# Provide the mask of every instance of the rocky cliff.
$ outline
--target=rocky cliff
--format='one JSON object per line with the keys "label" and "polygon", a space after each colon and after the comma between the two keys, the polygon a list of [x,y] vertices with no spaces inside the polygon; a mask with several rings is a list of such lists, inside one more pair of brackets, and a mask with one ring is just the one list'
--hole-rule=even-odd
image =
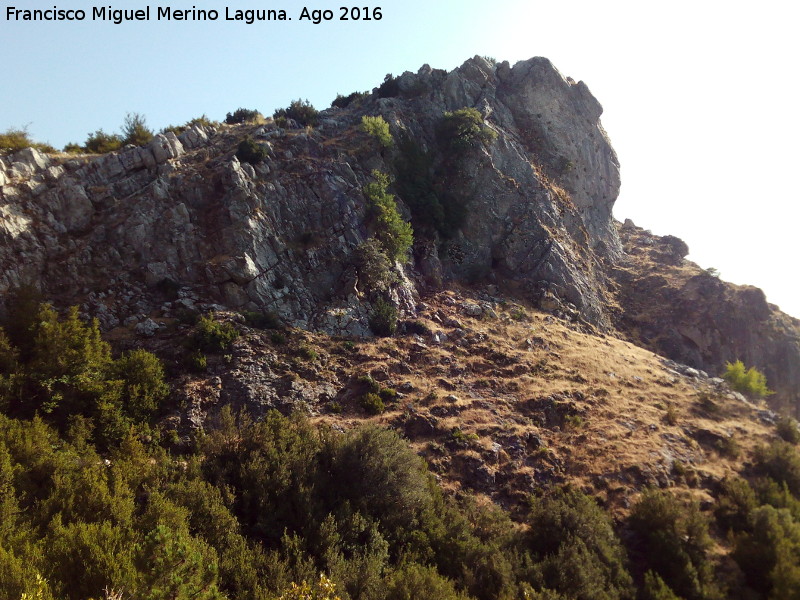
{"label": "rocky cliff", "polygon": [[[0,239],[0,291],[30,281],[42,286],[47,295],[80,302],[108,328],[163,307],[148,289],[163,281],[178,285],[183,300],[221,303],[233,308],[270,309],[300,326],[364,334],[368,309],[361,301],[354,251],[370,234],[363,188],[374,168],[395,175],[400,149],[378,152],[358,129],[363,114],[384,116],[397,140],[404,139],[428,160],[424,168],[439,177],[448,158],[437,148],[436,127],[445,112],[475,106],[498,135],[495,141],[465,154],[447,183],[454,202],[469,207],[461,229],[445,243],[436,236],[417,235],[413,261],[402,272],[409,284],[399,289],[408,310],[419,282],[501,275],[521,283],[526,294],[567,306],[593,324],[608,325],[595,249],[602,248],[601,256],[618,254],[620,245],[609,214],[620,183],[616,159],[598,120],[602,109],[584,85],[565,80],[546,59],[532,59],[512,67],[475,58],[450,73],[427,68],[398,77],[395,96],[382,98],[376,92],[353,107],[324,111],[317,129],[280,129],[277,125],[222,127],[216,132],[196,126],[179,135],[159,135],[146,147],[131,147],[100,157],[47,157],[30,148],[0,162]],[[237,144],[250,135],[270,151],[269,158],[255,167],[235,159]]]}
{"label": "rocky cliff", "polygon": [[614,277],[618,283],[621,310],[617,324],[635,343],[680,362],[718,375],[724,371],[726,362],[740,360],[761,370],[777,393],[772,401],[778,405],[796,411],[800,401],[800,321],[783,313],[775,306],[768,303],[762,290],[752,286],[738,286],[720,280],[713,271],[706,271],[685,259],[689,249],[684,242],[673,236],[657,237],[628,221],[619,228],[625,251],[614,270]]}
{"label": "rocky cliff", "polygon": [[[766,304],[760,291],[734,288],[696,272],[676,287],[657,284],[660,271],[682,269],[681,245],[624,233],[624,248],[611,212],[620,184],[617,158],[599,122],[602,108],[583,83],[562,77],[547,59],[535,58],[512,66],[475,57],[450,73],[427,66],[389,81],[369,94],[320,113],[318,127],[300,128],[294,122],[211,127],[195,125],[179,134],[157,135],[151,143],[100,156],[44,155],[31,148],[0,159],[0,292],[31,283],[58,304],[79,304],[86,315],[96,316],[106,330],[124,326],[146,335],[183,310],[207,310],[219,304],[234,310],[271,311],[295,326],[337,334],[366,335],[376,296],[359,250],[376,229],[364,191],[375,169],[390,175],[402,215],[414,225],[415,239],[408,262],[391,265],[393,284],[381,293],[408,315],[415,313],[419,294],[455,281],[500,287],[562,318],[603,332],[621,328],[637,341],[679,361],[717,372],[725,360],[740,358],[765,370],[783,399],[796,398],[800,375],[797,349],[798,325]],[[440,138],[444,115],[466,107],[476,109],[493,135],[461,152],[454,153]],[[360,129],[363,115],[380,116],[388,123],[395,143],[385,149]],[[249,136],[268,154],[254,165],[236,159],[237,146]],[[644,251],[652,260],[646,265],[637,259]],[[437,223],[431,217],[434,208],[443,212]]]}

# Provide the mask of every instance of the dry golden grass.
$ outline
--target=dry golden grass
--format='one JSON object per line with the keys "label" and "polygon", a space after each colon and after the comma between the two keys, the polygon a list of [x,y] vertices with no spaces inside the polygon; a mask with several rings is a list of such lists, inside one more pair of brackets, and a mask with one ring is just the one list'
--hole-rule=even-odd
{"label": "dry golden grass", "polygon": [[[707,381],[687,378],[667,369],[658,355],[611,336],[581,333],[576,327],[512,302],[496,312],[496,317],[474,318],[461,315],[460,304],[469,299],[466,293],[445,292],[426,300],[428,309],[417,319],[431,330],[448,336],[442,344],[433,343],[431,336],[408,336],[360,342],[346,369],[354,375],[371,374],[386,387],[412,386],[410,391],[381,415],[369,416],[345,394],[341,414],[323,414],[318,420],[346,427],[367,420],[409,431],[411,444],[426,457],[448,488],[471,487],[502,501],[520,501],[537,486],[567,480],[605,498],[611,508],[623,510],[644,485],[678,487],[702,499],[713,482],[736,472],[755,446],[774,434],[772,427],[760,423],[754,409],[714,391]],[[404,427],[410,419],[434,421],[436,431],[418,435]],[[514,442],[535,435],[542,447],[514,447]],[[455,443],[451,432],[457,427],[467,439],[463,444]],[[463,333],[444,324],[459,320]],[[325,347],[326,339],[314,335],[313,343]],[[704,406],[702,394],[715,398]],[[738,448],[738,457],[724,454]],[[731,445],[718,441],[733,438]]]}

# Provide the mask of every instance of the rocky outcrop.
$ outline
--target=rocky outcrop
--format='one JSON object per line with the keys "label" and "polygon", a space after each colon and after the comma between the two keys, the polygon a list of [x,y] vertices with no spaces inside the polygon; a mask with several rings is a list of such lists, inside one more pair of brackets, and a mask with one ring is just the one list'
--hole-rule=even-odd
{"label": "rocky outcrop", "polygon": [[[398,78],[396,94],[375,93],[353,106],[325,111],[317,130],[281,129],[277,125],[222,127],[218,132],[197,125],[178,135],[158,135],[145,147],[130,147],[99,157],[46,156],[30,148],[2,160],[0,170],[0,291],[33,282],[55,301],[80,304],[85,313],[99,317],[104,328],[140,323],[160,312],[167,316],[191,300],[199,306],[217,303],[233,309],[271,310],[297,326],[358,335],[367,334],[371,291],[357,265],[355,249],[372,234],[374,226],[362,190],[374,168],[397,176],[400,147],[382,150],[359,128],[362,114],[383,115],[397,140],[409,140],[429,157],[434,180],[466,214],[466,220],[446,239],[419,226],[411,263],[398,266],[391,299],[402,309],[413,312],[417,288],[450,280],[492,280],[515,286],[527,297],[568,318],[609,327],[602,262],[616,259],[621,247],[609,213],[620,184],[616,158],[598,121],[602,109],[583,84],[563,78],[546,59],[494,64],[476,56],[451,73],[426,67]],[[442,149],[436,134],[444,112],[475,107],[498,137],[455,158]],[[255,166],[237,161],[234,152],[246,135],[258,140],[269,157]],[[401,210],[416,226],[421,218],[398,190]]]}
{"label": "rocky outcrop", "polygon": [[793,318],[767,302],[763,291],[755,287],[736,285],[722,281],[712,272],[706,271],[684,258],[688,253],[687,244],[673,236],[655,236],[628,221],[620,229],[626,255],[615,270],[615,278],[619,285],[618,299],[622,309],[617,321],[618,326],[639,344],[681,363],[716,374],[723,373],[726,363],[741,359],[747,366],[755,366],[767,375],[768,385],[778,393],[769,400],[776,405],[796,411],[800,400],[800,320]]}

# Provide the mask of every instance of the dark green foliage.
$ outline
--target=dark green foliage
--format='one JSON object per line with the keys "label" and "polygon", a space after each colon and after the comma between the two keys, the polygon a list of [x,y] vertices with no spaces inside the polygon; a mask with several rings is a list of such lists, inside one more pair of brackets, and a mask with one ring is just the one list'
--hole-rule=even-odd
{"label": "dark green foliage", "polygon": [[397,172],[396,188],[401,197],[411,211],[415,224],[419,224],[424,229],[436,231],[445,238],[452,238],[462,226],[466,218],[466,204],[449,190],[443,189],[437,183],[447,178],[435,168],[435,157],[433,153],[424,151],[410,136],[404,136],[398,144],[399,154],[395,164]]}
{"label": "dark green foliage", "polygon": [[398,96],[400,92],[398,79],[392,76],[392,74],[387,74],[384,79],[383,83],[377,88],[377,94],[379,98],[386,98]]}
{"label": "dark green foliage", "polygon": [[680,600],[680,598],[676,595],[672,591],[657,574],[652,571],[648,571],[645,575],[644,580],[644,585],[640,596],[641,600]]}
{"label": "dark green foliage", "polygon": [[726,370],[723,377],[733,389],[751,397],[761,398],[775,393],[767,388],[766,376],[754,367],[747,369],[742,361],[738,360],[733,363],[726,363]]}
{"label": "dark green foliage", "polygon": [[391,303],[379,297],[373,305],[373,309],[369,319],[369,326],[372,332],[376,335],[384,337],[392,336],[396,332],[397,326],[398,315],[396,307]]}
{"label": "dark green foliage", "polygon": [[85,149],[79,144],[72,142],[65,145],[62,150],[64,153],[71,154],[81,154],[85,152]]}
{"label": "dark green foliage", "polygon": [[370,209],[374,216],[376,224],[376,236],[390,261],[407,261],[407,254],[413,242],[413,230],[410,224],[404,221],[399,212],[393,195],[388,193],[389,180],[388,176],[378,171],[373,171],[372,174],[375,180],[364,187],[364,193],[369,203]]}
{"label": "dark green foliage", "polygon": [[534,570],[537,583],[543,588],[554,589],[571,597],[582,599],[609,599],[634,598],[633,583],[625,565],[626,559],[625,552],[614,532],[609,518],[591,498],[572,488],[562,488],[549,496],[533,501],[528,521],[531,527],[526,541],[536,563]]}
{"label": "dark green foliage", "polygon": [[752,511],[750,517],[750,532],[738,537],[733,556],[745,575],[748,586],[770,598],[797,598],[800,591],[800,526],[787,509],[777,509],[771,506],[763,506]]}
{"label": "dark green foliage", "polygon": [[362,408],[370,414],[379,414],[385,411],[385,406],[381,397],[377,394],[370,392],[363,395],[359,401]]}
{"label": "dark green foliage", "polygon": [[345,108],[354,102],[358,103],[369,96],[369,92],[354,92],[346,96],[339,94],[337,96],[334,100],[331,105],[332,107]]}
{"label": "dark green foliage", "polygon": [[221,323],[214,320],[211,315],[205,315],[200,317],[196,327],[193,339],[194,346],[198,349],[207,352],[220,352],[228,348],[237,337],[238,339],[239,333],[231,322],[227,322]]}
{"label": "dark green foliage", "polygon": [[318,125],[319,113],[309,101],[299,99],[291,102],[289,107],[276,110],[273,116],[277,122],[278,119],[291,119],[295,121],[301,126],[308,126],[313,127]]}
{"label": "dark green foliage", "polygon": [[107,134],[101,128],[96,131],[89,134],[84,144],[85,152],[96,154],[103,154],[118,150],[123,146],[123,140],[118,134]]}
{"label": "dark green foliage", "polygon": [[145,421],[159,408],[161,403],[167,396],[169,392],[169,388],[165,381],[163,365],[159,359],[151,353],[142,349],[136,349],[122,355],[114,364],[111,376],[122,381],[123,410],[136,421]]}
{"label": "dark green foliage", "polygon": [[380,392],[381,389],[380,384],[369,375],[362,375],[357,378],[356,383],[363,393],[372,393],[376,394]]}
{"label": "dark green foliage", "polygon": [[800,441],[800,430],[798,427],[798,423],[794,418],[788,417],[782,417],[777,423],[777,433],[783,440],[792,444],[797,445]]}
{"label": "dark green foliage", "polygon": [[216,552],[200,540],[194,539],[185,532],[173,530],[163,525],[159,525],[145,537],[139,557],[140,569],[144,576],[140,587],[142,600],[225,600],[216,585],[217,571]]}
{"label": "dark green foliage", "polygon": [[759,505],[755,492],[745,479],[738,478],[726,478],[721,484],[718,495],[718,499],[714,514],[719,524],[724,530],[743,531],[748,528],[748,521],[750,513]]}
{"label": "dark green foliage", "polygon": [[239,160],[254,165],[256,165],[264,160],[268,155],[266,148],[248,137],[240,142],[237,148],[236,155]]}
{"label": "dark green foliage", "polygon": [[197,349],[185,356],[185,364],[188,369],[193,372],[198,373],[206,372],[208,364],[207,357],[203,352]]}
{"label": "dark green foliage", "polygon": [[312,348],[306,345],[303,345],[298,348],[296,352],[299,357],[309,362],[317,360],[318,356],[317,352]]}
{"label": "dark green foliage", "polygon": [[145,117],[137,113],[128,113],[125,118],[122,128],[122,134],[121,136],[123,145],[130,144],[141,146],[150,142],[154,135],[153,131],[147,127]]}
{"label": "dark green foliage", "polygon": [[629,520],[629,526],[637,538],[639,560],[650,570],[659,576],[675,592],[688,600],[720,597],[714,582],[712,565],[708,555],[711,544],[707,520],[694,502],[686,506],[668,492],[647,490],[633,508]]}
{"label": "dark green foliage", "polygon": [[379,392],[380,399],[387,403],[393,403],[397,401],[398,394],[396,390],[388,388],[381,388]]}
{"label": "dark green foliage", "polygon": [[480,145],[489,143],[497,138],[496,132],[484,124],[483,116],[475,109],[466,107],[452,112],[446,112],[437,127],[437,138],[445,153],[459,154]]}
{"label": "dark green foliage", "polygon": [[285,326],[277,314],[271,311],[264,312],[244,311],[243,315],[248,326],[259,329],[268,330],[281,330],[285,328]]}
{"label": "dark green foliage", "polygon": [[239,108],[232,113],[226,113],[225,123],[230,124],[244,123],[254,121],[263,118],[262,114],[259,111],[252,109]]}
{"label": "dark green foliage", "polygon": [[757,448],[755,455],[755,464],[757,472],[768,477],[781,484],[785,484],[790,492],[797,497],[800,497],[800,455],[794,445],[778,439],[769,446]]}
{"label": "dark green foliage", "polygon": [[270,340],[272,344],[279,345],[283,345],[287,343],[287,339],[286,335],[280,332],[276,331],[270,334]]}
{"label": "dark green foliage", "polygon": [[427,600],[435,598],[437,600],[468,600],[468,596],[457,591],[452,581],[440,575],[435,568],[415,563],[406,563],[401,566],[388,577],[386,596],[386,600]]}
{"label": "dark green foliage", "polygon": [[219,123],[211,120],[204,114],[199,117],[192,119],[184,124],[179,126],[171,125],[162,128],[161,133],[164,134],[171,132],[177,135],[187,130],[188,128],[196,125],[208,128],[215,128],[219,126]]}

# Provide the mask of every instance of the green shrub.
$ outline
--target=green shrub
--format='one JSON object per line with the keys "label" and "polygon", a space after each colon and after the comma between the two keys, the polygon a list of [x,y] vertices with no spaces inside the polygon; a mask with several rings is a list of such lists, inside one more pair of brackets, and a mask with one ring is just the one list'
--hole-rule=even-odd
{"label": "green shrub", "polygon": [[124,411],[136,421],[145,422],[159,408],[161,403],[167,396],[169,392],[169,387],[165,381],[164,369],[160,360],[154,354],[142,349],[135,349],[124,354],[113,363],[113,376],[123,382],[123,393]]}
{"label": "green shrub", "polygon": [[798,423],[793,417],[784,417],[779,419],[776,425],[778,435],[785,441],[795,445],[800,444],[800,428],[798,428]]}
{"label": "green shrub", "polygon": [[452,581],[439,574],[435,568],[414,563],[405,563],[387,577],[386,600],[427,600],[431,599],[442,600],[469,600],[469,597],[457,590]]}
{"label": "green shrub", "polygon": [[734,390],[755,398],[761,398],[770,395],[775,393],[768,389],[765,375],[753,367],[746,369],[742,361],[738,360],[733,363],[726,363],[726,370],[723,377]]}
{"label": "green shrub", "polygon": [[287,343],[287,339],[286,335],[280,332],[276,331],[270,334],[270,340],[273,344],[278,345],[283,345]]}
{"label": "green shrub", "polygon": [[392,76],[392,74],[387,74],[384,79],[383,83],[377,88],[377,94],[379,98],[386,98],[398,96],[400,92],[398,79]]}
{"label": "green shrub", "polygon": [[365,392],[369,392],[377,394],[381,388],[380,384],[369,375],[361,375],[356,379],[356,383],[359,388]]}
{"label": "green shrub", "polygon": [[709,552],[712,544],[708,532],[708,523],[695,502],[686,506],[670,493],[656,490],[647,490],[633,507],[629,519],[629,525],[638,540],[639,559],[645,568],[654,572],[677,594],[689,600],[700,600],[718,597]]}
{"label": "green shrub", "polygon": [[334,100],[331,105],[332,107],[345,108],[354,102],[358,103],[369,96],[369,92],[354,92],[346,96],[339,94],[337,96]]}
{"label": "green shrub", "polygon": [[479,145],[493,141],[497,136],[496,132],[484,124],[483,118],[479,111],[474,108],[465,108],[450,112],[446,112],[437,127],[437,139],[444,149],[449,152],[459,154]]}
{"label": "green shrub", "polygon": [[137,113],[128,113],[125,118],[122,129],[122,134],[121,136],[123,145],[130,144],[141,146],[150,142],[154,135],[153,131],[147,127],[145,117]]}
{"label": "green shrub", "polygon": [[392,336],[397,330],[398,314],[396,307],[391,303],[379,298],[373,305],[373,309],[369,319],[369,326],[372,332],[377,336],[386,337]]}
{"label": "green shrub", "polygon": [[123,146],[123,139],[118,135],[105,133],[101,128],[96,131],[89,134],[84,144],[85,152],[96,154],[103,154],[118,150]]}
{"label": "green shrub", "polygon": [[627,570],[625,552],[620,541],[616,536],[609,516],[602,511],[594,500],[577,490],[565,487],[546,497],[532,500],[530,513],[527,520],[530,528],[525,540],[535,562],[534,578],[538,586],[555,590],[571,598],[633,598],[633,581]]}
{"label": "green shrub", "polygon": [[263,116],[259,111],[252,109],[239,108],[232,113],[226,113],[225,124],[234,124],[250,122],[259,120],[263,118]]}
{"label": "green shrub", "polygon": [[364,133],[375,138],[379,142],[382,147],[387,148],[392,146],[394,142],[387,122],[380,115],[375,117],[364,115],[361,121],[361,128]]}
{"label": "green shrub", "polygon": [[361,396],[359,403],[362,408],[370,414],[379,414],[385,412],[385,404],[379,395],[371,392],[369,392]]}
{"label": "green shrub", "polygon": [[758,473],[764,475],[781,484],[785,484],[793,495],[800,498],[800,455],[794,445],[778,439],[768,446],[757,448],[755,452],[755,468]]}
{"label": "green shrub", "polygon": [[413,243],[413,230],[410,224],[404,221],[399,212],[393,195],[388,193],[389,179],[387,175],[376,170],[371,173],[376,180],[365,186],[363,190],[376,220],[376,236],[385,251],[388,258],[393,261],[399,260],[403,262],[407,261],[407,254]]}
{"label": "green shrub", "polygon": [[397,402],[398,394],[396,390],[389,388],[381,388],[379,392],[379,396],[384,403],[393,403]]}
{"label": "green shrub", "polygon": [[735,437],[731,436],[719,438],[715,443],[714,446],[721,456],[735,459],[739,457],[741,453],[741,448]]}
{"label": "green shrub", "polygon": [[644,579],[644,584],[640,596],[641,600],[681,600],[664,582],[659,575],[651,571],[646,571]]}
{"label": "green shrub", "polygon": [[392,269],[392,264],[382,246],[375,238],[371,238],[359,244],[354,253],[355,263],[358,269],[360,288],[367,291],[387,292],[398,280],[397,274]]}
{"label": "green shrub", "polygon": [[291,102],[289,107],[276,110],[273,116],[276,121],[279,119],[292,119],[302,126],[307,126],[314,127],[318,124],[319,116],[319,111],[315,109],[313,105],[307,100],[298,99]]}
{"label": "green shrub", "polygon": [[249,137],[240,142],[237,148],[236,156],[240,161],[250,163],[248,164],[256,165],[263,161],[268,156],[268,152],[266,148]]}
{"label": "green shrub", "polygon": [[301,345],[297,350],[297,355],[307,361],[313,361],[317,360],[318,356],[317,352],[312,348],[306,345]]}
{"label": "green shrub", "polygon": [[231,343],[240,335],[231,322],[222,323],[218,323],[209,315],[205,315],[200,317],[196,326],[194,337],[194,343],[197,349],[209,352],[219,352],[228,348]]}
{"label": "green shrub", "polygon": [[85,152],[85,148],[76,143],[72,142],[65,145],[62,150],[64,153],[71,154],[81,154]]}
{"label": "green shrub", "polygon": [[753,510],[750,516],[750,532],[738,537],[732,556],[744,573],[748,585],[768,598],[795,598],[800,587],[800,525],[792,517],[788,510],[775,508],[771,506],[763,506]]}
{"label": "green shrub", "polygon": [[717,522],[724,531],[732,530],[737,532],[746,530],[749,526],[748,521],[750,513],[760,505],[755,492],[746,480],[736,477],[723,480],[720,487],[714,512]]}
{"label": "green shrub", "polygon": [[251,327],[264,330],[281,330],[285,328],[285,326],[275,312],[269,311],[265,312],[245,311],[242,313],[245,318],[246,323]]}
{"label": "green shrub", "polygon": [[452,427],[449,438],[447,442],[449,446],[457,448],[468,448],[479,439],[476,433],[466,433],[459,427]]}
{"label": "green shrub", "polygon": [[32,147],[42,152],[49,153],[54,153],[58,151],[47,143],[40,143],[32,141],[26,128],[10,128],[0,134],[0,154],[10,154],[26,148]]}

